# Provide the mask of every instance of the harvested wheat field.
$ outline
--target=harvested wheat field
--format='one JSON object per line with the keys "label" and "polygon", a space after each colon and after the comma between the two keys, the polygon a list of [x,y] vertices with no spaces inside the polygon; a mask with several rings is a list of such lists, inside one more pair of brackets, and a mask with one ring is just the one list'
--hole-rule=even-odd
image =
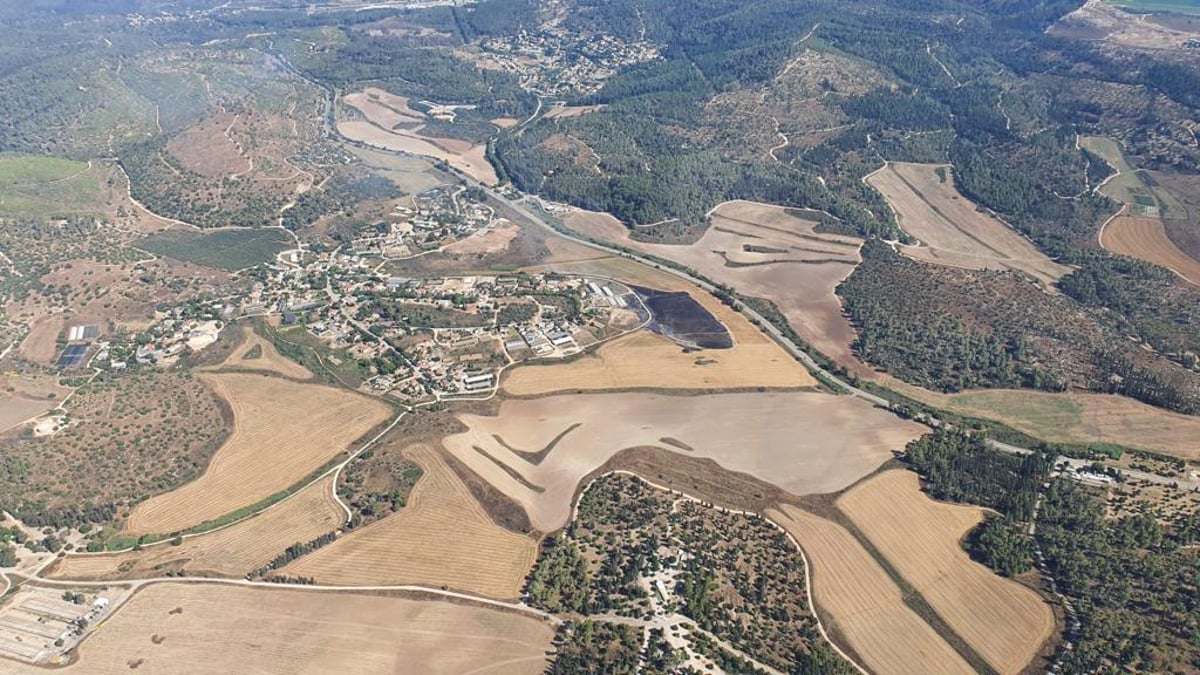
{"label": "harvested wheat field", "polygon": [[936,502],[920,491],[919,477],[913,472],[897,470],[879,474],[840,497],[837,504],[897,571],[912,585],[947,624],[999,673],[1020,673],[1036,655],[1044,642],[1055,632],[1055,618],[1049,606],[1031,589],[997,575],[983,565],[972,561],[958,542],[983,519],[982,509]]}
{"label": "harvested wheat field", "polygon": [[343,102],[361,112],[367,120],[387,130],[393,130],[397,125],[421,123],[427,118],[422,112],[409,108],[407,97],[398,96],[374,87],[368,87],[361,92],[346,94],[343,98]]}
{"label": "harvested wheat field", "polygon": [[494,524],[460,479],[433,448],[417,444],[406,450],[406,455],[423,467],[424,474],[412,491],[407,505],[398,512],[352,532],[333,543],[284,567],[281,574],[313,577],[319,584],[340,585],[408,584],[449,588],[495,598],[516,598],[537,554],[537,540],[514,533]]}
{"label": "harvested wheat field", "polygon": [[799,542],[810,562],[814,601],[837,635],[852,649],[870,671],[879,675],[949,675],[973,673],[974,669],[918,615],[906,606],[900,589],[850,532],[839,525],[790,505],[783,505],[777,510],[768,510],[765,515],[786,529]]}
{"label": "harvested wheat field", "polygon": [[348,139],[383,149],[431,157],[443,160],[485,184],[494,185],[499,181],[493,168],[486,158],[484,144],[470,144],[460,140],[418,136],[416,132],[402,129],[388,130],[363,119],[338,122],[338,132]]}
{"label": "harvested wheat field", "polygon": [[214,532],[187,538],[178,547],[166,542],[123,553],[70,555],[60,559],[49,571],[49,578],[84,580],[129,579],[158,576],[168,571],[186,571],[189,575],[240,577],[266,564],[293,544],[310,541],[322,535],[340,528],[345,524],[345,513],[332,497],[332,476],[306,488],[292,497],[247,520]]}
{"label": "harvested wheat field", "polygon": [[1070,272],[1070,268],[1054,262],[1001,220],[978,209],[975,204],[957,191],[950,166],[906,163],[889,163],[866,178],[867,182],[882,193],[895,213],[900,226],[919,241],[919,245],[899,247],[902,253],[920,261],[972,269],[1017,270],[1032,276],[1047,289],[1059,278]]}
{"label": "harvested wheat field", "polygon": [[57,339],[59,335],[65,328],[65,321],[61,315],[50,315],[39,319],[32,325],[30,331],[20,343],[19,350],[21,357],[31,362],[46,365],[53,364],[58,351]]}
{"label": "harvested wheat field", "polygon": [[1168,268],[1191,283],[1200,285],[1200,262],[1183,252],[1168,238],[1165,227],[1161,219],[1156,217],[1138,217],[1122,215],[1110,220],[1101,231],[1099,238],[1101,246],[1112,253],[1128,256]]}
{"label": "harvested wheat field", "polygon": [[729,349],[684,353],[677,343],[652,333],[634,333],[602,345],[594,352],[564,364],[523,366],[512,369],[500,384],[506,392],[516,395],[536,395],[565,391],[643,388],[670,389],[731,389],[757,387],[788,388],[815,387],[818,383],[806,368],[755,327],[741,314],[732,310],[711,295],[678,277],[624,258],[603,257],[590,259],[547,263],[527,270],[614,277],[624,282],[669,291],[685,291],[725,326],[733,338],[734,346]]}
{"label": "harvested wheat field", "polygon": [[[79,661],[56,672],[96,675],[149,675],[258,673],[391,675],[404,672],[425,673],[510,675],[543,673],[547,664],[545,653],[550,650],[554,627],[541,619],[490,608],[438,601],[288,588],[253,588],[219,584],[159,583],[142,589],[78,647]],[[46,669],[6,662],[6,671],[15,675],[45,674]]]}
{"label": "harvested wheat field", "polygon": [[639,393],[586,394],[503,401],[497,416],[458,415],[469,430],[443,439],[445,447],[472,470],[525,508],[534,527],[548,533],[567,523],[572,498],[580,481],[622,449],[647,446],[712,459],[728,470],[747,473],[795,494],[827,493],[842,490],[892,457],[892,452],[923,433],[924,428],[854,398],[811,392],[758,392],[692,396]]}
{"label": "harvested wheat field", "polygon": [[175,490],[152,497],[134,508],[125,526],[128,534],[167,533],[187,529],[257,502],[295,484],[332,459],[389,416],[391,408],[376,400],[323,385],[298,383],[281,378],[239,373],[205,373],[199,377],[229,403],[234,417],[234,430],[200,478]]}
{"label": "harvested wheat field", "polygon": [[999,421],[1047,442],[1079,443],[1110,443],[1192,459],[1200,459],[1200,418],[1167,411],[1129,398],[1116,395],[1075,392],[1063,393],[1038,392],[1025,390],[979,390],[947,395],[903,384],[893,378],[885,378],[883,385],[930,405],[963,415]]}
{"label": "harvested wheat field", "polygon": [[779,350],[767,345],[739,345],[729,350],[710,350],[688,353],[670,339],[647,331],[639,331],[600,346],[595,352],[561,364],[532,364],[512,369],[502,381],[503,391],[518,396],[540,395],[559,392],[640,389],[702,389],[707,390],[738,389],[754,387],[791,388],[816,386],[816,382],[803,366]]}
{"label": "harvested wheat field", "polygon": [[212,370],[249,370],[272,373],[298,380],[307,380],[313,377],[312,373],[306,368],[279,353],[271,342],[262,337],[249,326],[241,326],[242,342],[232,350],[226,359]]}
{"label": "harvested wheat field", "polygon": [[567,216],[563,221],[570,227],[597,239],[609,241],[685,265],[748,296],[763,298],[774,302],[800,336],[827,356],[847,365],[859,364],[849,348],[856,335],[848,320],[843,316],[841,304],[834,291],[838,284],[851,274],[861,259],[859,251],[863,241],[858,238],[815,232],[816,221],[798,211],[760,203],[737,200],[721,204],[710,213],[711,226],[699,240],[690,245],[650,244],[631,239],[625,226],[607,214],[578,211]]}

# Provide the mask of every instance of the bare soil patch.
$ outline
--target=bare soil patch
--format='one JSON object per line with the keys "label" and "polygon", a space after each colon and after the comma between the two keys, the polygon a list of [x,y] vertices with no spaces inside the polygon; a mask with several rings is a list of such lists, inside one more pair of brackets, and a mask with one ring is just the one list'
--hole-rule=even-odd
{"label": "bare soil patch", "polygon": [[31,370],[26,372],[10,371],[0,372],[0,431],[6,430],[57,406],[71,392],[69,388],[59,386],[56,377]]}
{"label": "bare soil patch", "polygon": [[60,559],[48,572],[49,578],[85,580],[134,579],[183,572],[191,576],[241,577],[265,565],[291,545],[310,541],[342,527],[345,522],[345,513],[332,497],[332,476],[304,489],[293,497],[247,520],[214,532],[187,538],[178,546],[165,542],[125,553],[72,555]]}
{"label": "bare soil patch", "polygon": [[362,92],[348,94],[343,97],[344,102],[358,110],[371,122],[387,130],[393,130],[401,124],[418,124],[424,121],[426,117],[422,112],[409,108],[407,97],[398,96],[377,88],[367,88]]}
{"label": "bare soil patch", "polygon": [[849,531],[837,524],[790,505],[783,505],[765,514],[796,538],[810,560],[814,599],[822,616],[834,631],[843,638],[871,671],[883,675],[968,674],[976,671],[915,612],[906,605],[901,591],[884,570]]}
{"label": "bare soil patch", "polygon": [[499,222],[488,230],[475,233],[465,239],[454,242],[445,248],[445,252],[459,255],[478,254],[492,254],[504,252],[520,233],[520,227],[516,224],[505,220]]}
{"label": "bare soil patch", "polygon": [[508,531],[496,525],[437,451],[425,444],[406,448],[406,455],[422,467],[424,474],[412,491],[407,506],[393,514],[348,534],[329,545],[282,568],[280,574],[313,577],[318,583],[337,585],[389,584],[411,584],[435,587],[442,586],[495,598],[516,598],[537,554],[537,543],[534,538]]}
{"label": "bare soil patch", "polygon": [[815,232],[816,221],[799,215],[796,211],[765,204],[738,200],[721,204],[711,212],[711,226],[698,241],[687,245],[651,244],[633,240],[624,226],[607,214],[581,212],[570,215],[564,220],[569,226],[593,237],[629,247],[685,265],[712,279],[735,288],[744,295],[763,298],[774,302],[800,336],[827,356],[845,364],[858,364],[849,347],[857,335],[842,313],[841,304],[834,291],[861,260],[858,250],[862,243],[861,239]]}
{"label": "bare soil patch", "polygon": [[1017,582],[1000,577],[982,565],[971,560],[958,542],[983,519],[982,509],[936,502],[920,492],[919,477],[908,470],[886,471],[855,487],[837,500],[837,504],[897,571],[921,594],[938,615],[992,666],[1002,673],[1020,673],[1038,653],[1043,643],[1053,634],[1056,626],[1053,611],[1035,592]]}
{"label": "bare soil patch", "polygon": [[253,168],[249,160],[245,157],[226,131],[238,124],[238,116],[226,113],[212,116],[185,130],[171,139],[167,144],[166,150],[185,168],[207,178],[215,178],[247,172]]}
{"label": "bare soil patch", "polygon": [[53,363],[58,350],[56,340],[59,334],[63,331],[65,322],[61,315],[50,315],[42,318],[35,322],[27,336],[23,339],[19,347],[19,352],[22,357],[31,362],[43,365],[49,365]]}
{"label": "bare soil patch", "polygon": [[1001,220],[981,210],[957,191],[950,166],[889,162],[885,167],[868,177],[867,182],[882,193],[895,213],[901,227],[920,242],[917,246],[901,246],[901,252],[921,261],[971,269],[1018,270],[1031,276],[1049,290],[1058,278],[1071,271],[1069,267],[1054,262]]}
{"label": "bare soil patch", "polygon": [[1168,236],[1162,218],[1135,217],[1122,215],[1108,222],[1101,232],[1100,241],[1101,246],[1113,253],[1125,255],[1159,265],[1170,269],[1191,283],[1200,285],[1200,262],[1179,249]]}
{"label": "bare soil patch", "polygon": [[134,508],[125,526],[129,533],[168,533],[189,528],[256,502],[289,487],[347,449],[356,440],[389,417],[390,409],[380,401],[318,384],[302,384],[276,377],[236,373],[207,373],[199,377],[229,403],[234,417],[234,431],[225,444],[218,450],[202,477],[176,490],[151,498]]}
{"label": "bare soil patch", "polygon": [[503,402],[496,416],[463,414],[458,417],[470,430],[443,438],[443,444],[461,462],[525,508],[535,529],[553,531],[567,523],[572,498],[581,479],[624,448],[646,446],[681,452],[676,445],[660,442],[667,436],[694,449],[686,455],[712,458],[725,468],[758,477],[796,495],[839,491],[872,471],[925,429],[855,399],[811,392],[780,392],[682,396],[642,393],[567,395]]}
{"label": "bare soil patch", "polygon": [[[194,675],[259,672],[392,674],[400,672],[443,673],[535,674],[544,672],[554,627],[538,619],[489,608],[431,600],[314,591],[295,588],[256,588],[209,584],[160,583],[141,590],[79,648],[79,660],[60,672],[94,675],[190,673]],[[8,664],[9,672],[22,675],[46,673],[41,667]]]}

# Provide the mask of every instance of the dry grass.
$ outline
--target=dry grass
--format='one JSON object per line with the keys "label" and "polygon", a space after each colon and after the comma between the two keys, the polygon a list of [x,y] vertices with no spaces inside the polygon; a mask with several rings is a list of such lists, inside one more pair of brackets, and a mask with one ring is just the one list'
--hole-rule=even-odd
{"label": "dry grass", "polygon": [[1183,252],[1168,237],[1161,218],[1122,216],[1110,220],[1100,233],[1100,245],[1112,253],[1129,256],[1168,268],[1191,283],[1200,285],[1200,262]]}
{"label": "dry grass", "polygon": [[381,402],[334,388],[313,384],[303,384],[265,375],[206,373],[199,376],[230,404],[235,420],[234,431],[199,479],[176,490],[151,498],[134,508],[125,526],[128,533],[166,533],[186,529],[252,504],[289,487],[341,453],[373,427],[387,419],[391,409]]}
{"label": "dry grass", "polygon": [[[1047,289],[1070,269],[1051,260],[999,219],[981,211],[956,189],[950,167],[925,164],[890,163],[867,178],[868,183],[882,193],[897,216],[900,226],[919,241],[918,246],[901,246],[901,252],[917,260],[971,269],[1017,270],[1032,276]],[[943,170],[945,181],[936,173],[939,168]]]}
{"label": "dry grass", "polygon": [[1046,603],[1033,591],[1017,582],[1002,578],[980,564],[972,561],[958,542],[984,518],[979,508],[938,503],[921,493],[917,474],[899,470],[881,473],[840,497],[837,504],[896,570],[923,596],[936,613],[999,673],[1021,673],[1055,630],[1055,617]]}
{"label": "dry grass", "polygon": [[713,389],[759,387],[792,388],[816,386],[817,382],[803,366],[751,324],[742,314],[735,312],[707,293],[678,277],[624,258],[602,257],[551,262],[528,270],[609,276],[626,282],[669,291],[686,291],[724,325],[733,337],[734,347],[726,350],[708,350],[687,354],[675,343],[655,335],[635,333],[603,345],[595,352],[569,363],[550,366],[526,366],[513,369],[501,383],[505,391],[518,395],[535,395],[561,391],[643,388],[680,389]]}
{"label": "dry grass", "polygon": [[152,545],[141,550],[115,554],[85,555],[70,555],[59,560],[48,573],[50,578],[88,580],[144,578],[182,569],[190,575],[240,577],[266,564],[292,544],[306,542],[344,526],[345,513],[332,498],[333,478],[329,477],[304,489],[293,497],[245,521],[211,533],[187,538],[178,546],[165,543]]}
{"label": "dry grass", "polygon": [[485,184],[494,185],[499,181],[493,168],[485,158],[485,144],[471,144],[461,140],[418,136],[415,132],[402,129],[390,131],[368,121],[351,120],[338,122],[338,132],[349,139],[380,148],[441,159]]}
{"label": "dry grass", "polygon": [[459,255],[478,254],[493,254],[505,251],[520,233],[520,227],[509,221],[500,221],[488,230],[481,232],[477,232],[466,238],[452,243],[444,248],[444,252]]}
{"label": "dry grass", "polygon": [[649,332],[639,331],[601,346],[593,353],[566,364],[524,366],[513,369],[502,381],[504,391],[516,395],[539,395],[557,392],[645,388],[664,389],[701,389],[712,390],[757,387],[787,388],[815,386],[812,376],[793,359],[768,345],[739,345],[732,349],[686,353],[670,339]]}
{"label": "dry grass", "polygon": [[883,384],[919,401],[963,415],[995,420],[1048,442],[1083,443],[1108,442],[1145,450],[1162,452],[1187,458],[1200,459],[1200,448],[1195,440],[1200,437],[1200,418],[1169,412],[1122,396],[1085,393],[1053,393],[1018,390],[969,391],[951,395],[942,394],[903,384],[888,377]]}
{"label": "dry grass", "polygon": [[[305,367],[281,355],[270,341],[266,340],[249,326],[241,326],[242,342],[234,348],[225,360],[214,369],[225,369],[248,370],[272,373],[297,380],[307,380],[313,377],[312,373]],[[247,358],[247,354],[252,350],[260,351],[260,356],[253,358]]]}
{"label": "dry grass", "polygon": [[0,432],[13,427],[57,406],[62,399],[70,393],[71,389],[58,386],[56,377],[37,373],[0,372]]}
{"label": "dry grass", "polygon": [[892,457],[892,452],[923,433],[924,428],[852,398],[809,392],[735,393],[699,396],[674,396],[644,393],[565,395],[503,402],[497,416],[459,415],[469,431],[446,437],[442,442],[451,453],[494,487],[524,507],[534,527],[546,532],[555,530],[567,523],[572,499],[580,480],[626,447],[653,447],[712,459],[728,470],[747,473],[795,494],[828,493],[845,488]]}
{"label": "dry grass", "polygon": [[225,131],[234,127],[239,121],[238,116],[225,113],[212,116],[174,136],[167,144],[167,150],[184,168],[208,178],[218,178],[229,175],[243,173],[252,170],[253,166]]}
{"label": "dry grass", "polygon": [[464,484],[436,451],[424,444],[407,448],[406,454],[423,468],[424,474],[412,491],[407,505],[396,513],[350,533],[333,543],[283,568],[280,573],[313,577],[318,583],[337,585],[387,584],[414,584],[434,587],[442,586],[495,598],[516,598],[537,554],[537,543],[533,538],[516,534],[495,525]]}
{"label": "dry grass", "polygon": [[882,568],[850,533],[841,526],[790,505],[784,505],[765,514],[795,537],[808,557],[811,566],[814,600],[835,631],[858,655],[866,667],[878,675],[946,675],[974,673],[969,664],[918,615],[906,606],[901,591]]}
{"label": "dry grass", "polygon": [[[365,675],[390,675],[403,672],[436,673],[538,674],[544,671],[553,633],[552,627],[541,620],[492,609],[437,601],[306,590],[294,588],[255,588],[208,584],[161,583],[143,589],[79,647],[79,661],[57,672],[97,675],[120,675],[261,673],[353,673]],[[21,675],[45,674],[45,669],[5,662],[5,672]]]}
{"label": "dry grass", "polygon": [[56,338],[66,325],[61,315],[52,315],[43,317],[35,322],[27,336],[20,343],[19,352],[22,357],[31,362],[46,365],[53,363],[57,352]]}
{"label": "dry grass", "polygon": [[843,316],[841,304],[834,291],[860,261],[861,239],[814,232],[816,222],[777,206],[739,200],[720,204],[711,214],[712,225],[698,241],[689,245],[647,244],[630,239],[626,228],[608,214],[577,212],[566,217],[565,222],[572,228],[596,238],[609,241],[683,264],[746,295],[770,300],[778,306],[797,333],[824,354],[846,364],[857,363],[849,347],[856,335],[848,320]]}

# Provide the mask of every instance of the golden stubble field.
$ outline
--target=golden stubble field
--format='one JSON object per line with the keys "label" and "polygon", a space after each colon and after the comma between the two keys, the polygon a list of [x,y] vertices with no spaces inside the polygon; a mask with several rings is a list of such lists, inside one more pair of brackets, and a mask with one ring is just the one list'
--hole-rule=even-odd
{"label": "golden stubble field", "polygon": [[889,163],[866,178],[868,184],[880,191],[896,214],[900,227],[921,242],[914,246],[900,246],[900,252],[919,261],[971,269],[1016,270],[1032,276],[1045,288],[1051,289],[1053,283],[1072,269],[1054,262],[1001,220],[982,211],[955,188],[952,167],[927,164]]}
{"label": "golden stubble field", "polygon": [[[490,608],[441,601],[310,590],[295,587],[257,588],[198,583],[158,583],[143,589],[100,626],[80,647],[78,662],[53,672],[87,675],[224,675],[230,673],[259,673],[391,675],[404,672],[457,674],[532,675],[544,672],[554,632],[552,625],[540,619]],[[45,674],[44,668],[5,662],[3,668],[14,675]]]}
{"label": "golden stubble field", "polygon": [[425,472],[414,488],[404,509],[353,532],[281,569],[280,574],[313,577],[318,584],[351,585],[408,584],[449,588],[495,598],[516,598],[537,556],[537,540],[496,526],[457,475],[432,447],[419,444],[406,449],[404,454],[420,465]]}
{"label": "golden stubble field", "polygon": [[345,525],[345,513],[332,497],[333,476],[309,486],[292,497],[255,516],[223,529],[186,539],[178,547],[164,542],[124,553],[67,555],[48,570],[48,578],[84,580],[130,579],[157,576],[167,571],[184,571],[191,576],[217,576],[240,577],[266,564],[292,544],[310,541]]}
{"label": "golden stubble field", "polygon": [[818,383],[806,368],[756,328],[741,314],[733,311],[711,295],[678,277],[628,259],[602,256],[547,263],[527,270],[611,277],[630,283],[668,291],[686,291],[729,330],[734,342],[733,348],[685,353],[677,344],[666,338],[646,332],[633,333],[602,345],[592,353],[562,364],[519,366],[508,372],[501,383],[503,390],[513,395],[528,396],[567,391],[625,389],[734,389],[760,387],[779,388],[815,387]]}
{"label": "golden stubble field", "polygon": [[842,314],[841,304],[834,291],[838,284],[851,274],[861,259],[859,251],[863,241],[858,238],[815,232],[816,221],[791,210],[767,204],[739,200],[722,203],[711,212],[712,225],[699,240],[690,245],[648,244],[631,239],[625,226],[607,214],[578,211],[567,216],[564,221],[569,227],[594,238],[615,243],[683,264],[716,281],[736,288],[740,293],[773,301],[800,336],[823,353],[843,363],[857,363],[849,348],[856,336],[848,320]]}
{"label": "golden stubble field", "polygon": [[443,444],[451,453],[494,487],[524,507],[534,527],[547,533],[566,524],[578,482],[624,448],[651,446],[698,457],[709,457],[728,470],[747,473],[795,494],[827,493],[845,488],[892,457],[892,453],[923,433],[925,429],[857,399],[813,392],[757,392],[691,396],[674,396],[652,393],[621,393],[562,395],[502,402],[497,416],[458,415],[469,430],[443,438]]}
{"label": "golden stubble field", "polygon": [[204,373],[198,376],[229,404],[234,416],[234,431],[212,459],[202,477],[168,493],[155,496],[134,507],[124,528],[129,534],[168,533],[186,529],[255,503],[291,486],[349,448],[351,444],[388,418],[392,410],[380,401],[327,386],[296,382],[266,375],[234,373]]}
{"label": "golden stubble field", "polygon": [[1035,592],[1017,582],[1000,577],[982,565],[971,560],[958,542],[983,519],[982,509],[936,502],[920,491],[919,477],[908,470],[886,471],[855,487],[837,500],[837,505],[902,576],[917,590],[944,621],[999,673],[1019,674],[1037,654],[1043,643],[1053,635],[1056,625],[1052,610]]}
{"label": "golden stubble field", "polygon": [[976,671],[927,623],[906,605],[901,590],[862,545],[842,526],[791,505],[782,505],[776,510],[767,510],[766,515],[784,528],[798,541],[810,561],[814,601],[837,634],[850,646],[869,670],[878,675],[964,675]]}

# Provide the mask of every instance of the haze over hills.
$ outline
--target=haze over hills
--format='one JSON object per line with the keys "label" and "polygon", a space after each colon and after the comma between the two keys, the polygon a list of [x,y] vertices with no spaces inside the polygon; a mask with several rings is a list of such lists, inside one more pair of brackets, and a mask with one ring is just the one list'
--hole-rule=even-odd
{"label": "haze over hills", "polygon": [[158,672],[851,673],[1200,672],[1196,579],[1200,507],[1200,16],[1184,2],[1089,0],[397,0],[393,1],[33,0],[0,8],[0,364],[0,672]]}

